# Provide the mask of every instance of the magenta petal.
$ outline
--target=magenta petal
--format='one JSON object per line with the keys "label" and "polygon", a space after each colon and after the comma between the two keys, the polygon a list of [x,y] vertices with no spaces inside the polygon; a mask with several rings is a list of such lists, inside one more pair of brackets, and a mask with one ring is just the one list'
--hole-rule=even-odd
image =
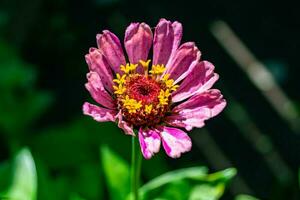
{"label": "magenta petal", "polygon": [[204,126],[205,125],[204,121],[210,117],[210,110],[205,108],[197,112],[193,112],[188,110],[185,110],[179,114],[175,114],[166,118],[166,122],[170,125],[178,127],[184,128],[188,131],[190,131],[195,127],[200,128]]}
{"label": "magenta petal", "polygon": [[190,137],[183,131],[179,129],[175,128],[172,128],[163,126],[161,129],[159,129],[161,132],[162,143],[165,150],[168,156],[173,157],[171,158],[176,158],[180,157],[182,153],[187,152],[191,150],[192,144]]}
{"label": "magenta petal", "polygon": [[143,155],[146,159],[150,159],[155,153],[159,152],[161,140],[159,135],[156,131],[149,129],[144,130],[141,128],[140,127],[139,134],[139,139],[141,150]]}
{"label": "magenta petal", "polygon": [[126,29],[124,42],[125,44],[125,48],[127,52],[130,63],[137,64],[138,64],[140,60],[146,61],[148,57],[148,54],[152,44],[152,32],[150,28],[147,24],[143,23],[133,23]]}
{"label": "magenta petal", "polygon": [[95,105],[91,104],[87,102],[85,102],[83,106],[83,112],[85,115],[89,115],[89,116],[93,117],[93,119],[99,122],[114,121],[115,121],[117,112],[115,111],[117,110],[112,110],[105,108],[99,107]]}
{"label": "magenta petal", "polygon": [[112,33],[109,31],[105,30],[104,32],[103,30],[103,34],[98,34],[97,37],[97,41],[98,47],[105,57],[113,70],[117,73],[121,73],[120,66],[120,65],[124,65],[127,63],[126,62],[123,51],[120,41],[117,36]]}
{"label": "magenta petal", "polygon": [[127,122],[123,120],[123,117],[121,111],[117,114],[118,122],[118,127],[122,129],[124,129],[122,130],[126,133],[124,134],[132,135],[134,136],[135,134],[133,130],[133,126],[128,124]]}
{"label": "magenta petal", "polygon": [[207,61],[203,61],[199,63],[194,67],[194,68],[187,76],[180,85],[180,86],[176,91],[172,93],[172,101],[174,102],[178,102],[188,98],[192,96],[197,93],[201,93],[211,88],[213,85],[218,79],[219,78],[218,74],[214,73],[214,68],[213,64]]}
{"label": "magenta petal", "polygon": [[161,19],[157,25],[155,29],[155,31],[153,43],[153,65],[162,64],[166,65],[170,58],[171,57],[173,56],[177,49],[180,43],[182,35],[182,25],[178,22],[171,23],[171,22],[165,19]]}
{"label": "magenta petal", "polygon": [[182,80],[183,79],[191,72],[198,62],[200,58],[201,54],[200,52],[193,42],[189,42],[182,44],[176,52],[173,58],[169,60],[168,64],[166,65],[166,69],[165,73],[170,75],[170,79],[171,77],[174,81],[175,79],[175,84]]}
{"label": "magenta petal", "polygon": [[110,95],[105,89],[102,84],[101,80],[99,76],[96,72],[91,72],[87,74],[88,83],[85,85],[87,89],[88,90],[95,101],[103,106],[111,109],[115,109],[116,107],[116,105],[114,101]]}
{"label": "magenta petal", "polygon": [[113,75],[110,66],[107,61],[105,57],[101,53],[98,49],[94,48],[91,48],[89,54],[86,55],[85,58],[90,70],[90,71],[97,72],[100,77],[105,88],[111,93],[113,93],[113,86],[112,88],[113,82]]}
{"label": "magenta petal", "polygon": [[205,92],[191,97],[191,98],[175,107],[172,111],[172,115],[166,118],[167,123],[173,126],[183,127],[188,131],[195,127],[199,128],[204,126],[204,121],[215,116],[221,112],[226,106],[226,102],[223,97],[219,90],[212,89]]}

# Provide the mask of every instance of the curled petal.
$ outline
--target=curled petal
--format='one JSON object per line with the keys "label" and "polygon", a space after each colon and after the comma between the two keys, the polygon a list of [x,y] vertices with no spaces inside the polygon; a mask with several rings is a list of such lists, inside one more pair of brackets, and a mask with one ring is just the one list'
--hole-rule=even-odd
{"label": "curled petal", "polygon": [[[127,52],[128,56],[130,62],[134,64],[138,64],[140,60],[146,61],[148,57],[148,54],[152,44],[152,38],[153,38],[151,29],[150,28],[147,24],[143,23],[131,23],[126,30],[125,35],[124,44],[125,42],[125,48]],[[137,71],[143,71],[143,68],[140,66]]]}
{"label": "curled petal", "polygon": [[182,36],[182,27],[181,23],[177,22],[176,21],[172,23],[169,21],[165,19],[161,19],[157,25],[155,29],[155,31],[153,43],[153,65],[162,64],[166,65],[170,58],[173,56],[177,49],[180,43]]}
{"label": "curled petal", "polygon": [[140,127],[139,134],[139,139],[141,150],[143,155],[146,159],[150,159],[155,153],[159,152],[161,140],[159,134],[154,130],[148,129],[144,130],[141,128]]}
{"label": "curled petal", "polygon": [[133,126],[128,124],[127,122],[123,120],[123,117],[121,111],[120,111],[117,116],[118,120],[118,127],[122,129],[123,129],[123,130],[125,133],[126,134],[135,136],[135,134],[133,130]]}
{"label": "curled petal", "polygon": [[107,108],[114,109],[116,108],[116,105],[114,101],[110,95],[105,89],[102,84],[101,80],[99,76],[96,72],[91,72],[87,74],[88,83],[85,84],[85,85],[87,89],[90,93],[94,100],[98,103]]}
{"label": "curled petal", "polygon": [[92,71],[98,73],[105,88],[111,93],[113,92],[113,75],[110,66],[107,61],[105,57],[103,55],[98,49],[94,48],[90,48],[89,54],[87,54],[86,53],[85,58],[91,72]]}
{"label": "curled petal", "polygon": [[168,64],[166,65],[166,69],[165,73],[170,75],[170,79],[171,77],[174,81],[175,79],[174,85],[183,79],[191,72],[198,62],[200,58],[201,54],[200,52],[193,42],[188,42],[183,44],[182,44],[176,52],[173,58],[169,60]]}
{"label": "curled petal", "polygon": [[192,144],[190,137],[183,131],[179,129],[175,128],[167,127],[164,126],[160,128],[161,133],[162,143],[165,150],[168,156],[173,157],[171,158],[176,158],[180,157],[182,153],[187,152],[191,150]]}
{"label": "curled petal", "polygon": [[99,122],[114,121],[115,121],[117,112],[115,111],[117,110],[113,110],[105,108],[99,107],[95,105],[91,104],[87,102],[86,101],[83,105],[83,112],[85,115],[89,115],[89,116],[93,117],[93,119]]}
{"label": "curled petal", "polygon": [[187,76],[180,85],[178,89],[174,92],[172,94],[172,101],[174,102],[178,102],[188,98],[194,95],[194,94],[201,93],[211,88],[216,81],[217,81],[219,77],[218,74],[214,73],[214,68],[213,64],[207,61],[203,61],[199,63],[197,63],[197,64],[194,68]]}
{"label": "curled petal", "polygon": [[97,37],[97,41],[98,47],[105,57],[113,70],[117,73],[121,73],[120,66],[120,65],[124,65],[127,63],[126,62],[123,51],[120,41],[116,35],[107,30],[103,31],[103,34],[98,34]]}
{"label": "curled petal", "polygon": [[212,89],[207,91],[203,93],[198,94],[192,97],[183,103],[182,103],[175,107],[172,111],[172,115],[166,118],[166,122],[171,125],[175,126],[182,127],[189,131],[194,127],[198,127],[199,128],[204,126],[204,121],[215,116],[221,112],[224,108],[226,106],[226,102],[221,94],[219,90]]}

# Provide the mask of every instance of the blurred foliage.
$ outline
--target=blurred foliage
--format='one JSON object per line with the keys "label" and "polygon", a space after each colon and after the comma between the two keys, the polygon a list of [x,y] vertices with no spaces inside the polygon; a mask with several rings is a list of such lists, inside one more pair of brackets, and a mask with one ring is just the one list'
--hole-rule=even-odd
{"label": "blurred foliage", "polygon": [[18,153],[9,167],[5,166],[7,170],[0,170],[0,180],[6,182],[6,181],[11,183],[5,187],[8,187],[4,192],[0,190],[0,198],[6,199],[27,200],[36,200],[37,186],[37,178],[35,164],[31,154],[28,149],[23,149]]}
{"label": "blurred foliage", "polygon": [[51,103],[52,97],[49,92],[37,92],[34,87],[34,83],[36,79],[36,72],[31,65],[23,62],[13,48],[9,46],[4,42],[0,42],[0,95],[0,129],[10,137],[18,135],[22,135],[22,131],[23,131],[42,114]]}
{"label": "blurred foliage", "polygon": [[103,147],[101,150],[102,163],[105,175],[107,185],[109,189],[111,199],[114,200],[125,199],[127,195],[130,191],[130,168],[128,164],[118,156],[111,151],[106,147]]}
{"label": "blurred foliage", "polygon": [[[211,174],[207,173],[207,168],[203,167],[194,167],[168,172],[151,180],[140,188],[139,195],[141,200],[163,199],[168,200],[182,200],[186,199],[193,200],[218,200],[223,194],[225,188],[229,181],[234,177],[236,173],[235,169],[229,169]],[[2,163],[0,166],[0,179],[2,184],[0,190],[0,199],[31,200],[37,200],[38,181],[46,177],[41,177],[41,173],[37,173],[34,159],[33,159],[29,150],[25,147],[16,154],[13,161],[9,163]],[[102,159],[103,171],[106,181],[106,185],[110,195],[110,199],[117,200],[131,199],[130,194],[130,171],[129,166],[122,158],[107,147],[102,147],[100,153]],[[64,180],[60,179],[62,181],[57,181],[59,188],[52,187],[48,188],[47,193],[44,197],[39,196],[39,199],[57,199],[84,200],[81,196],[67,189]],[[100,166],[96,169],[92,168],[83,169],[79,176],[84,178],[80,179],[82,188],[75,192],[86,194],[82,196],[88,196],[90,189],[94,183],[92,175],[97,179],[100,179],[100,176],[92,173],[102,170]],[[91,199],[106,199],[103,194],[99,194]],[[64,192],[60,189],[64,190],[66,196],[56,192]],[[101,192],[102,186],[96,189]],[[50,198],[48,196],[54,193],[56,194]],[[76,188],[76,180],[73,184]]]}
{"label": "blurred foliage", "polygon": [[203,167],[192,167],[194,168],[189,168],[172,171],[155,178],[140,188],[141,196],[145,199],[152,199],[160,197],[167,199],[186,199],[197,200],[195,199],[204,200],[212,200],[219,199],[223,195],[225,187],[230,180],[234,177],[236,173],[236,169],[229,169],[211,174],[207,174],[207,169]]}
{"label": "blurred foliage", "polygon": [[237,200],[258,200],[258,199],[249,195],[239,195],[234,199]]}

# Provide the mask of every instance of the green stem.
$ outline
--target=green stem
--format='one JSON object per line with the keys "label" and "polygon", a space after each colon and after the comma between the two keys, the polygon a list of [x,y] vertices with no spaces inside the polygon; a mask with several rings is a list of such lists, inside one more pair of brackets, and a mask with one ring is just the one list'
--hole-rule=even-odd
{"label": "green stem", "polygon": [[142,159],[140,151],[138,149],[138,145],[137,138],[133,136],[132,139],[132,147],[131,158],[132,156],[131,165],[131,192],[133,196],[133,200],[138,200],[139,198],[138,192],[139,188],[140,177],[141,169],[141,163]]}

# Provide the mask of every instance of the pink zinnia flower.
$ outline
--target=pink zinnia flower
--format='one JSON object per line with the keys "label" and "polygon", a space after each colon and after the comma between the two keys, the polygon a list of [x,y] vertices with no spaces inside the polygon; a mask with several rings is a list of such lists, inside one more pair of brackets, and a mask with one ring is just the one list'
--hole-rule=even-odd
{"label": "pink zinnia flower", "polygon": [[[90,71],[87,75],[86,87],[93,98],[100,106],[94,105],[86,102],[83,106],[83,112],[100,122],[111,121],[117,122],[119,127],[127,134],[135,136],[133,129],[138,129],[138,135],[142,153],[147,160],[159,151],[161,142],[167,154],[173,158],[180,157],[182,153],[190,151],[192,145],[190,137],[180,127],[189,131],[194,127],[203,127],[205,120],[215,116],[221,112],[226,104],[219,90],[211,88],[218,78],[218,74],[214,73],[214,65],[207,61],[200,61],[201,53],[193,42],[180,43],[182,36],[182,25],[178,22],[170,22],[165,19],[161,19],[156,27],[153,35],[149,26],[144,23],[131,23],[125,33],[124,45],[127,53],[129,62],[127,64],[120,40],[116,35],[106,30],[96,36],[98,48],[91,48],[85,57]],[[152,60],[148,60],[148,55],[153,43],[153,55]]]}

